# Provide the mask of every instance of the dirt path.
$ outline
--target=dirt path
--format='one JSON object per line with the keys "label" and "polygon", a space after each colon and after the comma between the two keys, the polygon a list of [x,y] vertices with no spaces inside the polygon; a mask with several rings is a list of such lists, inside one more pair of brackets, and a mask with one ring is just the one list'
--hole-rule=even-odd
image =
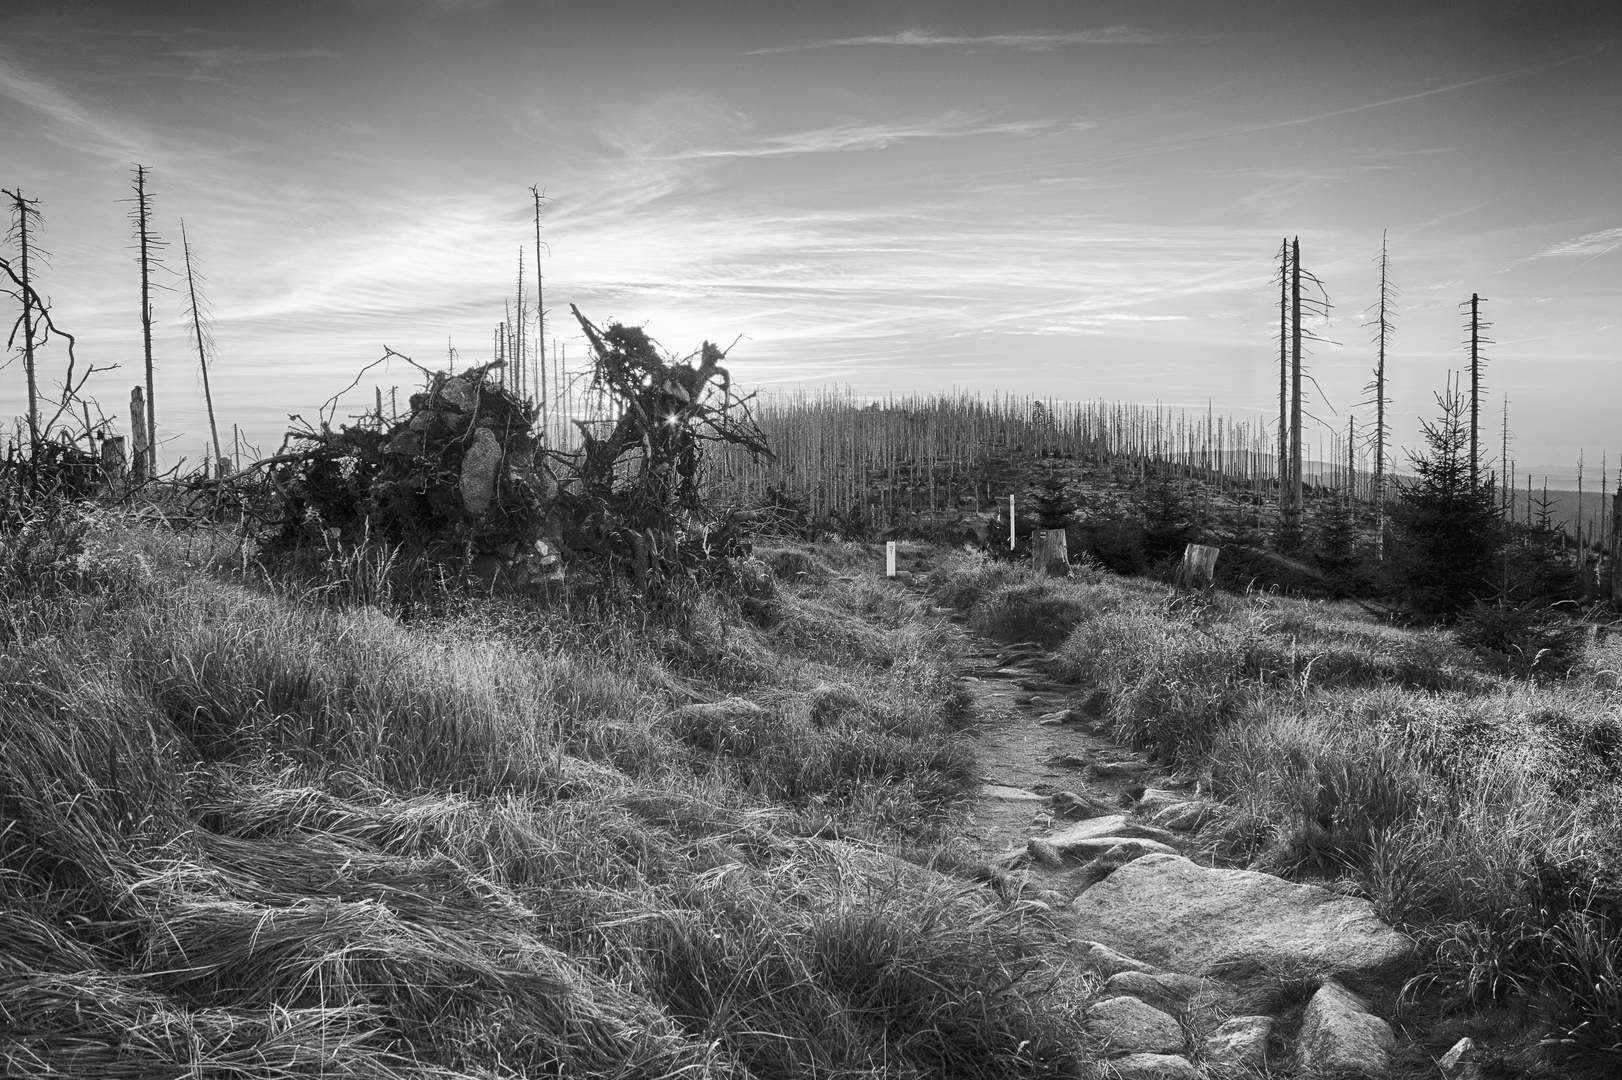
{"label": "dirt path", "polygon": [[[1117,812],[1128,813],[1145,787],[1184,792],[1187,786],[1154,767],[1140,754],[1099,733],[1102,718],[1088,690],[1052,678],[1053,657],[1034,643],[1003,646],[972,631],[963,613],[936,604],[929,610],[950,625],[952,667],[974,698],[978,719],[975,730],[982,777],[981,797],[966,823],[963,839],[988,858],[999,858],[1025,848],[1028,840],[1068,824],[1062,803],[1066,791],[1087,800],[1107,803]],[[1031,864],[1033,875],[1046,876],[1045,867]],[[929,566],[920,558],[914,568],[921,575]]]}

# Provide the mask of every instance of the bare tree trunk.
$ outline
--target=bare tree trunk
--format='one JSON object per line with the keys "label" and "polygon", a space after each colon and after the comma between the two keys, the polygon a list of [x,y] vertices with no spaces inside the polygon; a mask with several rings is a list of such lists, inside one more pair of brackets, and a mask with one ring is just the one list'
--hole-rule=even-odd
{"label": "bare tree trunk", "polygon": [[546,361],[547,356],[544,332],[544,279],[541,273],[541,253],[542,249],[540,215],[543,196],[536,185],[532,185],[530,190],[534,199],[534,217],[537,296],[537,348],[541,423],[540,428],[543,446],[549,442],[547,435],[549,427],[549,400]]}
{"label": "bare tree trunk", "polygon": [[1301,392],[1302,370],[1302,345],[1299,241],[1297,237],[1292,243],[1290,281],[1291,295],[1291,370],[1290,435],[1290,478],[1289,501],[1286,518],[1288,530],[1292,537],[1298,536],[1302,525],[1303,507],[1302,413]]}
{"label": "bare tree trunk", "polygon": [[1289,368],[1288,359],[1289,323],[1289,266],[1290,262],[1288,240],[1281,241],[1280,268],[1280,306],[1279,401],[1278,452],[1279,504],[1281,509],[1287,508],[1289,467],[1288,446],[1289,417],[1288,412]]}
{"label": "bare tree trunk", "polygon": [[147,453],[146,476],[154,475],[157,471],[156,449],[157,433],[155,418],[155,393],[152,342],[152,313],[150,301],[150,270],[154,257],[150,251],[157,241],[150,234],[150,199],[146,189],[147,170],[144,166],[136,165],[135,189],[136,193],[134,216],[137,224],[141,278],[141,313],[145,378],[145,432],[144,445]]}
{"label": "bare tree trunk", "polygon": [[1471,381],[1470,404],[1470,481],[1472,488],[1478,487],[1479,481],[1479,348],[1480,343],[1479,306],[1479,295],[1473,293],[1471,299],[1470,338],[1470,359]]}
{"label": "bare tree trunk", "polygon": [[192,317],[195,341],[197,348],[211,436],[215,469],[218,475],[224,475],[225,458],[222,452],[211,393],[204,333],[201,324],[201,315],[195,285],[195,273],[184,224],[182,219],[183,256],[186,270],[189,306]]}
{"label": "bare tree trunk", "polygon": [[1386,367],[1388,339],[1391,331],[1391,311],[1393,295],[1389,279],[1389,261],[1387,236],[1383,231],[1380,261],[1380,286],[1378,328],[1378,355],[1374,383],[1376,415],[1373,480],[1373,497],[1376,509],[1376,557],[1383,562],[1386,491],[1385,462],[1388,432],[1385,413],[1387,401],[1386,390]]}
{"label": "bare tree trunk", "polygon": [[30,221],[38,221],[37,200],[26,200],[19,189],[5,192],[11,198],[14,217],[14,233],[17,237],[20,250],[20,273],[23,310],[21,319],[24,343],[24,364],[27,399],[27,420],[29,431],[30,455],[36,450],[40,441],[38,395],[35,349],[34,302],[35,295],[32,285],[31,260],[33,246],[29,233]]}

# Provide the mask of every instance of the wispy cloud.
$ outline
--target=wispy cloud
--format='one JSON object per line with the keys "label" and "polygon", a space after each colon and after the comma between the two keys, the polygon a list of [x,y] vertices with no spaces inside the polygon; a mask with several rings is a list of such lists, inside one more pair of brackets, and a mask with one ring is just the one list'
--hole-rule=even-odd
{"label": "wispy cloud", "polygon": [[1086,129],[1097,125],[1090,121],[1055,121],[1036,120],[996,122],[962,117],[945,116],[933,119],[906,123],[869,124],[844,124],[767,137],[748,145],[714,148],[696,148],[671,155],[678,159],[750,158],[774,158],[805,154],[883,149],[897,143],[926,139],[995,135],[1024,136]]}
{"label": "wispy cloud", "polygon": [[1067,46],[1141,44],[1155,44],[1171,40],[1171,36],[1125,26],[1114,26],[1092,30],[1065,32],[1019,32],[979,36],[946,34],[922,30],[905,30],[894,34],[835,39],[749,51],[746,55],[760,55],[845,46],[896,46],[1013,48],[1031,51],[1045,51]]}
{"label": "wispy cloud", "polygon": [[188,77],[207,77],[239,67],[302,59],[338,59],[340,54],[332,50],[318,47],[278,52],[267,52],[234,45],[175,50],[165,55],[187,61],[191,68],[186,73]]}
{"label": "wispy cloud", "polygon": [[107,156],[123,161],[142,155],[144,149],[126,135],[104,122],[89,109],[54,86],[33,76],[19,65],[0,57],[0,95],[32,109],[54,122],[58,141],[77,149]]}
{"label": "wispy cloud", "polygon": [[1538,252],[1538,257],[1581,257],[1596,258],[1622,246],[1622,226],[1589,233],[1578,237],[1547,246]]}

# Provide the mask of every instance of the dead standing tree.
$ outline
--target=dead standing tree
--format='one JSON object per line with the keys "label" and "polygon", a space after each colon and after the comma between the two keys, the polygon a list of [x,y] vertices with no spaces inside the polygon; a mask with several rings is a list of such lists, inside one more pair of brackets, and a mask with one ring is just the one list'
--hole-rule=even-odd
{"label": "dead standing tree", "polygon": [[40,428],[36,360],[36,309],[32,262],[44,254],[37,248],[37,237],[31,235],[31,227],[36,232],[42,220],[37,200],[27,199],[19,191],[4,190],[11,204],[12,220],[6,239],[17,244],[20,256],[16,278],[23,310],[8,342],[8,347],[15,344],[17,330],[21,330],[23,341],[23,354],[27,396],[27,418],[30,448],[37,447],[42,435]]}
{"label": "dead standing tree", "polygon": [[147,189],[148,169],[138,163],[135,168],[133,208],[130,213],[131,222],[135,225],[138,243],[137,261],[141,270],[141,314],[145,376],[146,444],[135,448],[135,453],[145,453],[147,475],[157,475],[157,430],[155,420],[155,392],[152,342],[151,271],[153,265],[162,262],[154,250],[167,245],[151,233],[151,196]]}
{"label": "dead standing tree", "polygon": [[[1287,310],[1289,347],[1288,471],[1282,482],[1282,514],[1281,546],[1292,550],[1302,544],[1304,507],[1303,496],[1302,385],[1305,375],[1303,367],[1303,341],[1324,339],[1302,328],[1302,311],[1327,320],[1330,309],[1329,298],[1321,280],[1301,267],[1299,239],[1294,237],[1286,251],[1281,252],[1281,275],[1288,288],[1287,309],[1281,287],[1281,311]],[[1302,292],[1303,281],[1312,286],[1319,295],[1303,297]],[[1284,351],[1281,344],[1281,377],[1285,366]],[[1281,314],[1281,343],[1284,335],[1284,319]]]}
{"label": "dead standing tree", "polygon": [[183,253],[187,283],[187,313],[191,319],[198,356],[211,436],[214,459],[213,466],[217,474],[223,475],[225,468],[225,458],[221,449],[209,378],[207,354],[212,347],[212,339],[205,326],[204,309],[200,303],[197,291],[197,281],[201,276],[196,270],[183,219],[181,223]]}
{"label": "dead standing tree", "polygon": [[1373,486],[1372,497],[1376,512],[1376,545],[1377,559],[1384,560],[1384,547],[1386,486],[1385,464],[1387,453],[1388,432],[1385,413],[1388,403],[1386,368],[1389,343],[1394,329],[1395,303],[1398,290],[1390,281],[1387,239],[1384,233],[1379,258],[1380,280],[1377,316],[1363,325],[1374,328],[1377,347],[1377,357],[1374,377],[1364,389],[1371,394],[1376,416],[1373,444]]}

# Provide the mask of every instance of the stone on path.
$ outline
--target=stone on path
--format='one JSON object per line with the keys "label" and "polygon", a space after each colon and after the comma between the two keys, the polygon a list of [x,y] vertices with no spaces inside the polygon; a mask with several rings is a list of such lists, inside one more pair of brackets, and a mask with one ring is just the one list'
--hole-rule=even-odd
{"label": "stone on path", "polygon": [[[1072,861],[1095,859],[1122,845],[1134,845],[1137,855],[1156,854],[1177,856],[1176,849],[1159,840],[1133,837],[1129,834],[1134,830],[1128,829],[1118,833],[1086,838],[1071,838],[1057,835],[1031,839],[1029,843],[1033,845],[1041,844],[1057,855],[1061,861]],[[1032,854],[1037,855],[1036,847],[1031,847]]]}
{"label": "stone on path", "polygon": [[1334,979],[1326,979],[1310,1000],[1303,1015],[1296,1048],[1298,1066],[1308,1072],[1369,1077],[1384,1077],[1388,1074],[1390,1053],[1396,1040],[1388,1023],[1368,1012],[1368,1003]]}
{"label": "stone on path", "polygon": [[1152,966],[1098,942],[1083,942],[1082,957],[1094,968],[1107,977],[1123,972],[1153,973],[1157,970]]}
{"label": "stone on path", "polygon": [[1085,766],[1089,776],[1095,778],[1110,778],[1128,776],[1138,776],[1154,770],[1155,766],[1147,762],[1126,759],[1113,761],[1093,761]]}
{"label": "stone on path", "polygon": [[1106,1042],[1111,1053],[1174,1053],[1184,1049],[1184,1032],[1174,1018],[1134,997],[1120,996],[1097,1002],[1089,1008],[1084,1026],[1089,1034]]}
{"label": "stone on path", "polygon": [[1151,825],[1177,832],[1194,832],[1221,814],[1224,810],[1220,805],[1201,800],[1190,800],[1166,804],[1151,815],[1149,821]]}
{"label": "stone on path", "polygon": [[1200,1072],[1184,1057],[1172,1054],[1138,1053],[1118,1058],[1105,1064],[1105,1075],[1114,1077],[1118,1080],[1200,1080]]}
{"label": "stone on path", "polygon": [[1151,847],[1148,841],[1128,840],[1111,848],[1088,862],[1067,877],[1076,895],[1107,877],[1123,865],[1163,848],[1163,845],[1156,844]]}
{"label": "stone on path", "polygon": [[1109,815],[1112,808],[1108,802],[1093,795],[1068,791],[1060,791],[1050,796],[1049,803],[1054,815],[1065,819],[1076,820],[1100,817]]}
{"label": "stone on path", "polygon": [[1114,813],[1078,822],[1043,838],[1062,852],[1074,844],[1106,838],[1124,839],[1142,839],[1164,844],[1174,842],[1176,838],[1166,831],[1132,821],[1126,814]]}
{"label": "stone on path", "polygon": [[1221,984],[1194,976],[1177,973],[1157,974],[1126,970],[1113,974],[1107,979],[1102,992],[1111,995],[1129,995],[1168,1013],[1182,1009],[1196,994],[1216,992],[1223,989]]}
{"label": "stone on path", "polygon": [[1231,1018],[1216,1028],[1204,1039],[1204,1059],[1207,1065],[1223,1069],[1247,1069],[1260,1070],[1265,1067],[1267,1045],[1274,1019],[1267,1016],[1241,1016]]}
{"label": "stone on path", "polygon": [[1021,802],[1046,803],[1048,798],[1025,789],[1007,785],[995,784],[982,785],[981,792],[982,797],[1008,802]]}
{"label": "stone on path", "polygon": [[1412,942],[1379,919],[1368,902],[1257,872],[1206,868],[1176,855],[1154,854],[1132,861],[1080,895],[1071,906],[1083,936],[1170,970],[1198,973],[1225,966],[1258,967],[1306,967],[1327,973],[1372,971],[1400,961],[1412,952]]}
{"label": "stone on path", "polygon": [[1168,790],[1150,787],[1145,789],[1135,802],[1133,811],[1145,816],[1152,815],[1167,806],[1187,801],[1187,795]]}

